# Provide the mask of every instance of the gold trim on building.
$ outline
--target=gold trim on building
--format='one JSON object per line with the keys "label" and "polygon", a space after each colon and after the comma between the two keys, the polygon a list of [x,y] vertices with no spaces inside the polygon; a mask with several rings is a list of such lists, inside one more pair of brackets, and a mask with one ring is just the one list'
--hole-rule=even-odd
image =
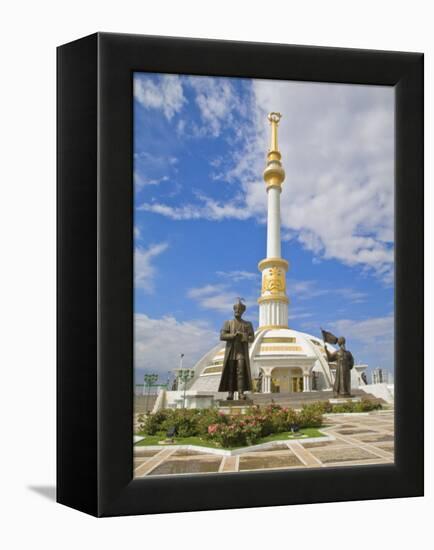
{"label": "gold trim on building", "polygon": [[264,337],[261,342],[268,343],[294,343],[296,342],[296,338],[294,337]]}
{"label": "gold trim on building", "polygon": [[266,268],[269,267],[274,267],[278,266],[284,268],[287,272],[289,267],[289,262],[286,260],[282,258],[273,257],[271,258],[266,258],[262,260],[258,263],[258,269],[261,271]]}
{"label": "gold trim on building", "polygon": [[274,346],[266,345],[260,345],[260,351],[303,351],[303,350],[302,346],[297,346],[283,345],[279,346],[279,345]]}
{"label": "gold trim on building", "polygon": [[258,327],[258,331],[266,330],[281,329],[287,329],[288,327],[288,325],[266,325]]}
{"label": "gold trim on building", "polygon": [[202,371],[201,375],[206,374],[213,374],[222,372],[222,366],[209,366],[211,367],[207,367]]}
{"label": "gold trim on building", "polygon": [[286,295],[280,294],[274,294],[270,295],[265,295],[258,298],[257,302],[260,304],[264,302],[271,301],[279,302],[283,302],[287,304],[289,304],[289,299]]}

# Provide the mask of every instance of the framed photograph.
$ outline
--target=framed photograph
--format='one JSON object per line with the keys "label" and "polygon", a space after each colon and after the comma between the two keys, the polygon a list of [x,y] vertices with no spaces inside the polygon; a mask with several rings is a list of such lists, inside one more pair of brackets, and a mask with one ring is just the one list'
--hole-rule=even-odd
{"label": "framed photograph", "polygon": [[97,516],[108,516],[416,496],[423,495],[423,54],[99,33],[58,47],[58,502]]}

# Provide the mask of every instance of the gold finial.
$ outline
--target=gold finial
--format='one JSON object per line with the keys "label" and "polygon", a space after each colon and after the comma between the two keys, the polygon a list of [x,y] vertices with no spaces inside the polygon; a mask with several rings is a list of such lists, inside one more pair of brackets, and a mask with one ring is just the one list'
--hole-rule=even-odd
{"label": "gold finial", "polygon": [[277,127],[282,116],[281,113],[275,112],[271,112],[267,115],[271,125],[271,147],[267,155],[267,165],[264,171],[263,176],[267,186],[267,190],[273,187],[278,187],[280,190],[283,181],[286,176],[281,163],[281,154],[278,148]]}
{"label": "gold finial", "polygon": [[271,147],[270,151],[278,151],[277,128],[278,125],[282,116],[281,113],[276,112],[272,112],[268,114],[268,120],[270,121],[272,129],[271,142]]}

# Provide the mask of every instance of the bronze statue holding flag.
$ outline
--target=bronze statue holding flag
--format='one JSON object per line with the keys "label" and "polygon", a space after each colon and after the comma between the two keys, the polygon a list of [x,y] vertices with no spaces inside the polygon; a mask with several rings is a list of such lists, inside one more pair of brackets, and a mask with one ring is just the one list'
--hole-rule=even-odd
{"label": "bronze statue holding flag", "polygon": [[337,337],[330,332],[321,329],[324,342],[334,345],[338,344],[339,348],[336,352],[330,352],[325,344],[325,349],[328,363],[336,363],[335,380],[333,390],[335,397],[351,397],[351,370],[354,365],[354,360],[352,354],[345,347],[345,339],[343,336]]}

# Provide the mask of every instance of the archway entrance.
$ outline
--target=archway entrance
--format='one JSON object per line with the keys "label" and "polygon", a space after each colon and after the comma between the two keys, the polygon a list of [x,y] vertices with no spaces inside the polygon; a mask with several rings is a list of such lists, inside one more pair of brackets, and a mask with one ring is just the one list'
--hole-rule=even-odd
{"label": "archway entrance", "polygon": [[272,370],[271,377],[271,387],[270,389],[272,393],[290,393],[303,392],[304,388],[303,373],[301,368],[295,367],[277,367]]}

